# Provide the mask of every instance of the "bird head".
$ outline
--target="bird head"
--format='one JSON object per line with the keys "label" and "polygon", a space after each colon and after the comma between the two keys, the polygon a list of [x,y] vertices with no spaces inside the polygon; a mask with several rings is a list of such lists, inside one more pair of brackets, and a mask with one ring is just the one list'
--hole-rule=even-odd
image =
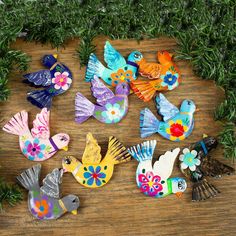
{"label": "bird head", "polygon": [[165,64],[167,62],[171,61],[173,56],[172,54],[166,51],[158,51],[157,56],[158,59],[161,64]]}
{"label": "bird head", "polygon": [[68,195],[66,196],[61,199],[64,205],[64,206],[68,212],[70,212],[75,215],[77,215],[77,209],[79,208],[80,204],[79,198],[75,195]]}
{"label": "bird head", "polygon": [[124,82],[123,83],[119,83],[116,87],[116,95],[124,95],[128,96],[130,92],[130,87],[128,83]]}
{"label": "bird head", "polygon": [[184,100],[181,105],[180,110],[180,112],[184,112],[192,114],[196,111],[196,107],[193,101],[189,100]]}
{"label": "bird head", "polygon": [[52,138],[53,141],[56,146],[59,150],[62,149],[66,151],[68,150],[68,146],[70,139],[69,135],[64,133],[61,133],[54,135]]}
{"label": "bird head", "polygon": [[186,190],[187,186],[186,180],[183,178],[175,177],[177,178],[170,178],[171,182],[172,189],[172,193],[174,193],[177,197],[181,197],[184,191]]}
{"label": "bird head", "polygon": [[218,143],[217,139],[214,137],[209,137],[211,136],[203,138],[203,140],[202,140],[204,143],[206,147],[208,152],[217,147]]}
{"label": "bird head", "polygon": [[77,169],[78,165],[81,165],[81,162],[74,157],[72,156],[66,156],[68,157],[64,157],[62,160],[62,165],[64,173],[65,172],[71,172],[71,173]]}
{"label": "bird head", "polygon": [[133,51],[128,57],[128,61],[133,62],[137,64],[139,64],[143,58],[143,56],[141,52],[137,51]]}
{"label": "bird head", "polygon": [[51,55],[45,55],[42,59],[42,64],[46,67],[51,68],[57,61],[57,56],[55,53],[54,55],[50,54]]}

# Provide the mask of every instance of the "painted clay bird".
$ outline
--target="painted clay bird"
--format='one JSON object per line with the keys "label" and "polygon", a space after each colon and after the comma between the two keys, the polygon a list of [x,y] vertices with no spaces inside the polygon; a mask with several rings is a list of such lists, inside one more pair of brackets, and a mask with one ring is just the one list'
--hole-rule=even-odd
{"label": "painted clay bird", "polygon": [[192,201],[200,201],[205,200],[209,198],[215,197],[220,191],[212,184],[208,182],[207,177],[220,177],[223,175],[229,175],[235,172],[235,171],[232,167],[228,166],[217,160],[211,157],[209,154],[211,150],[217,147],[218,143],[215,137],[205,137],[200,141],[192,145],[188,148],[183,149],[182,153],[179,157],[179,165],[180,169],[184,175],[190,179],[193,183],[192,190]]}
{"label": "painted clay bird", "polygon": [[163,121],[159,121],[151,111],[147,108],[143,109],[140,114],[140,127],[141,137],[144,138],[149,136],[155,133],[159,133],[163,137],[172,141],[180,141],[188,137],[192,132],[194,125],[194,119],[193,115],[196,110],[196,107],[193,101],[189,100],[184,100],[181,105],[180,110],[166,99],[164,95],[160,93],[156,98],[156,106],[159,114],[163,117]]}
{"label": "painted clay bird", "polygon": [[137,80],[131,82],[131,87],[135,94],[141,99],[146,102],[151,100],[157,91],[169,91],[174,89],[178,87],[181,79],[179,70],[172,60],[172,56],[169,52],[165,51],[161,51],[156,54],[160,63],[149,63],[143,58],[137,63],[139,66],[139,74],[145,77],[148,77],[152,81]]}
{"label": "painted clay bird", "polygon": [[20,148],[25,157],[29,160],[36,161],[43,161],[48,159],[54,155],[58,150],[62,149],[67,151],[70,139],[68,134],[60,133],[50,137],[49,121],[50,111],[47,110],[47,108],[43,108],[40,113],[36,115],[36,118],[33,122],[33,127],[30,132],[28,124],[28,114],[26,111],[22,111],[13,116],[7,124],[3,128],[3,130],[11,134],[18,135],[19,139]]}
{"label": "painted clay bird", "polygon": [[185,190],[186,190],[187,186],[185,179],[177,177],[170,178],[173,168],[175,160],[180,152],[180,148],[177,148],[172,151],[168,151],[163,155],[161,155],[157,161],[152,166],[152,161],[155,148],[156,144],[156,140],[149,140],[151,141],[146,141],[136,146],[134,146],[128,149],[133,158],[140,162],[139,163],[136,173],[136,179],[137,185],[141,191],[146,195],[153,197],[159,198],[164,197],[171,194],[175,194],[176,196],[180,197]]}
{"label": "painted clay bird", "polygon": [[107,40],[104,47],[104,59],[107,64],[108,68],[105,67],[98,59],[95,54],[91,53],[87,67],[86,73],[85,80],[89,82],[94,79],[94,75],[96,75],[102,79],[108,84],[114,86],[120,83],[126,82],[129,83],[137,78],[138,65],[137,63],[143,58],[142,54],[138,51],[133,51],[128,57],[127,62],[124,57],[114,48],[112,46]]}
{"label": "painted clay bird", "polygon": [[69,89],[72,83],[72,74],[68,67],[61,63],[57,61],[57,55],[45,55],[42,60],[42,64],[49,69],[42,70],[24,75],[25,80],[23,81],[37,87],[44,87],[44,89],[35,91],[28,92],[27,96],[27,100],[38,107],[41,108],[47,107],[49,110],[52,104],[52,98],[65,92]]}
{"label": "painted clay bird", "polygon": [[67,212],[71,212],[73,214],[77,215],[77,210],[80,204],[79,198],[74,195],[68,195],[60,199],[60,191],[59,186],[62,181],[63,170],[55,169],[49,174],[45,178],[43,181],[43,186],[39,187],[39,181],[41,169],[41,165],[39,164],[28,169],[16,178],[22,186],[29,191],[28,196],[28,204],[29,210],[34,217],[41,220],[42,219],[47,220],[56,219],[60,217]]}
{"label": "painted clay bird", "polygon": [[80,184],[86,187],[91,188],[95,188],[100,187],[106,184],[111,178],[113,174],[114,165],[129,161],[131,158],[131,156],[125,147],[113,136],[109,137],[109,142],[107,152],[103,160],[100,152],[101,148],[98,144],[96,139],[92,135],[91,133],[88,133],[86,139],[86,145],[84,153],[82,159],[82,163],[74,157],[70,156],[63,158],[62,163],[63,168],[64,172],[70,172],[76,179]]}
{"label": "painted clay bird", "polygon": [[91,90],[93,95],[96,99],[97,104],[95,105],[92,103],[80,93],[76,93],[75,104],[75,121],[79,123],[83,122],[92,116],[101,122],[109,124],[112,123],[118,123],[124,118],[128,111],[128,97],[130,90],[128,83],[121,83],[117,86],[115,90],[115,94],[109,89],[99,80],[97,76],[94,76],[94,78],[91,82]]}

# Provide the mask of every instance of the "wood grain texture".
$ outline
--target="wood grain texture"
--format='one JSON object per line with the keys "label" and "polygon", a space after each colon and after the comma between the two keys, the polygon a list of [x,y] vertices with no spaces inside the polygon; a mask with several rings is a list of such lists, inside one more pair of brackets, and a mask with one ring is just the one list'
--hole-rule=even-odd
{"label": "wood grain texture", "polygon": [[[33,218],[28,212],[25,189],[24,200],[14,208],[6,206],[6,212],[0,213],[0,235],[73,235],[223,235],[236,235],[236,229],[235,219],[236,213],[236,176],[232,176],[211,180],[221,192],[216,198],[200,203],[191,203],[191,183],[181,200],[172,195],[162,199],[149,198],[142,194],[136,186],[135,177],[137,162],[133,160],[130,162],[115,166],[115,172],[110,182],[102,188],[94,189],[88,189],[78,184],[70,174],[65,174],[63,179],[62,190],[63,195],[71,193],[79,195],[81,202],[81,207],[77,216],[68,213],[56,221],[39,221]],[[88,131],[92,132],[102,146],[102,153],[106,151],[109,136],[114,135],[128,147],[144,141],[139,137],[139,113],[142,108],[148,107],[156,114],[156,110],[153,101],[145,104],[134,95],[130,96],[128,116],[118,124],[110,125],[102,124],[92,118],[80,125],[74,122],[74,98],[77,90],[93,101],[90,91],[90,85],[84,81],[85,68],[80,68],[79,62],[75,55],[75,49],[80,41],[76,40],[69,41],[64,49],[51,49],[50,45],[44,45],[29,43],[18,40],[12,47],[22,50],[32,56],[30,72],[42,69],[40,62],[42,55],[49,53],[58,53],[60,61],[64,63],[72,70],[74,77],[72,88],[64,94],[54,98],[50,120],[51,134],[66,132],[70,134],[71,140],[68,153],[61,151],[43,164],[41,179],[54,168],[61,166],[61,158],[66,155],[73,155],[81,159],[85,145],[85,137]],[[222,100],[224,95],[223,91],[215,86],[214,82],[203,80],[194,75],[193,69],[187,61],[178,61],[177,64],[182,74],[183,81],[179,88],[166,94],[170,101],[179,106],[182,100],[186,98],[193,99],[200,111],[195,114],[195,129],[190,137],[180,143],[175,143],[164,139],[156,134],[149,139],[157,139],[157,147],[155,153],[155,157],[170,149],[186,146],[201,139],[203,133],[210,135],[217,135],[221,129],[221,124],[213,120],[213,113],[216,106]],[[17,137],[0,131],[0,141],[1,145],[0,156],[0,175],[10,182],[15,182],[15,177],[23,171],[36,163],[28,161],[20,152]],[[9,84],[11,95],[8,101],[0,104],[1,118],[1,127],[16,113],[24,109],[29,112],[30,127],[36,114],[40,110],[26,101],[26,93],[32,88],[22,83],[21,75],[13,72],[10,77]],[[125,57],[134,49],[140,50],[148,61],[156,61],[156,51],[165,49],[172,52],[177,48],[175,40],[164,38],[146,40],[139,43],[133,40],[116,40],[111,42]],[[103,60],[103,48],[106,38],[99,37],[94,41],[97,47],[96,52],[99,59]],[[222,155],[223,151],[220,146],[212,155],[228,164]],[[182,176],[177,166],[175,166],[172,176]]]}

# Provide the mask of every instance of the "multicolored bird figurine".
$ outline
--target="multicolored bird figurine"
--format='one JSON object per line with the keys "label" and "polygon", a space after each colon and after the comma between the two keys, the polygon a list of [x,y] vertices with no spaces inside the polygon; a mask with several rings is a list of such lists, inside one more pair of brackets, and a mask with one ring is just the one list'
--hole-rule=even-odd
{"label": "multicolored bird figurine", "polygon": [[109,142],[107,152],[103,160],[100,153],[101,149],[96,140],[91,133],[88,133],[86,139],[86,145],[84,153],[82,159],[82,163],[74,157],[70,156],[63,158],[62,163],[63,168],[64,172],[70,172],[76,179],[80,184],[86,187],[91,188],[95,188],[100,187],[106,184],[111,178],[113,174],[114,169],[114,165],[129,161],[131,158],[131,156],[126,148],[113,136],[109,137]]}
{"label": "multicolored bird figurine", "polygon": [[190,148],[184,148],[181,155],[179,157],[179,165],[180,169],[184,175],[190,179],[193,183],[192,190],[192,201],[200,201],[215,197],[219,192],[219,191],[213,184],[209,183],[206,177],[214,177],[218,178],[224,175],[229,175],[235,172],[235,171],[232,167],[228,166],[217,160],[211,157],[209,154],[211,150],[216,148],[218,144],[216,138],[212,137],[204,137],[203,139],[196,143],[190,146]]}
{"label": "multicolored bird figurine", "polygon": [[7,124],[3,128],[3,130],[11,134],[18,135],[19,137],[19,142],[21,151],[28,160],[35,161],[43,161],[48,159],[54,155],[58,150],[62,149],[66,151],[68,150],[68,146],[70,139],[68,134],[62,133],[57,134],[51,137],[50,136],[49,121],[50,111],[47,110],[47,108],[43,108],[40,113],[36,115],[36,119],[33,122],[33,127],[30,132],[28,124],[28,114],[26,111],[22,111],[13,116]]}
{"label": "multicolored bird figurine", "polygon": [[187,185],[185,179],[177,177],[170,178],[173,168],[175,160],[180,152],[180,148],[177,148],[172,151],[168,151],[163,155],[161,155],[159,159],[152,166],[152,161],[155,148],[156,144],[156,140],[149,140],[151,141],[146,141],[136,146],[134,146],[128,149],[133,158],[140,162],[139,163],[136,173],[136,181],[139,188],[144,194],[152,197],[161,198],[174,193],[178,197],[180,197],[186,189]]}
{"label": "multicolored bird figurine", "polygon": [[28,205],[30,213],[36,218],[42,220],[47,220],[56,219],[60,217],[67,212],[70,212],[75,215],[77,214],[77,209],[79,208],[80,202],[78,197],[74,195],[68,195],[60,199],[60,190],[59,186],[62,181],[63,169],[54,169],[51,173],[47,175],[43,181],[43,186],[39,187],[39,181],[41,169],[41,165],[39,164],[26,170],[20,175],[16,178],[22,186],[29,191],[28,196]]}
{"label": "multicolored bird figurine", "polygon": [[174,89],[179,86],[181,78],[180,76],[180,72],[176,65],[175,65],[173,61],[172,56],[169,52],[165,51],[161,51],[157,53],[157,57],[160,63],[161,64],[155,63],[149,63],[143,58],[137,63],[139,66],[139,74],[145,77],[148,77],[152,81],[137,80],[131,82],[131,87],[135,94],[141,99],[146,102],[151,100],[157,91],[169,91]]}
{"label": "multicolored bird figurine", "polygon": [[85,80],[89,82],[94,79],[94,75],[96,75],[105,81],[109,85],[115,86],[120,83],[126,82],[129,83],[132,81],[136,80],[138,72],[138,62],[143,58],[142,54],[138,51],[133,51],[128,57],[127,62],[124,57],[114,48],[112,46],[108,40],[104,47],[104,59],[107,64],[108,68],[105,67],[98,59],[95,54],[91,53],[87,67],[86,73]]}
{"label": "multicolored bird figurine", "polygon": [[181,105],[180,110],[166,99],[164,95],[160,93],[156,98],[156,106],[159,114],[163,116],[163,121],[159,121],[151,111],[147,108],[143,109],[140,114],[140,126],[141,138],[145,138],[155,133],[159,133],[163,137],[172,141],[180,141],[185,139],[191,134],[194,127],[194,120],[193,115],[196,110],[196,107],[193,101],[189,100],[184,100]]}
{"label": "multicolored bird figurine", "polygon": [[94,78],[91,82],[92,87],[91,88],[93,95],[96,99],[98,105],[95,105],[91,102],[79,92],[76,94],[75,103],[75,121],[79,123],[83,122],[92,116],[101,122],[109,124],[112,123],[117,123],[121,121],[128,112],[128,96],[130,92],[130,86],[126,83],[121,83],[117,86],[115,90],[115,94],[109,89],[99,80],[97,76],[94,76]]}
{"label": "multicolored bird figurine", "polygon": [[61,63],[57,61],[57,54],[53,55],[45,55],[42,59],[42,64],[49,69],[42,70],[24,75],[25,80],[23,81],[37,87],[44,87],[44,89],[35,91],[28,92],[27,96],[27,100],[38,107],[41,108],[48,107],[46,108],[50,109],[52,104],[52,98],[65,92],[69,89],[72,83],[72,74],[68,67]]}

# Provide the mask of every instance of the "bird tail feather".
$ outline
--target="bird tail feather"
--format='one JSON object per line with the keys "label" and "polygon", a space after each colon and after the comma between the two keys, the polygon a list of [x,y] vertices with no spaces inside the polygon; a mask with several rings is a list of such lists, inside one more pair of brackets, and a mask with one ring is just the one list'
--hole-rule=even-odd
{"label": "bird tail feather", "polygon": [[32,91],[27,94],[27,100],[31,102],[34,106],[35,105],[41,109],[45,107],[49,109],[48,110],[50,109],[52,102],[52,95],[47,92],[47,90],[40,90],[36,91]]}

